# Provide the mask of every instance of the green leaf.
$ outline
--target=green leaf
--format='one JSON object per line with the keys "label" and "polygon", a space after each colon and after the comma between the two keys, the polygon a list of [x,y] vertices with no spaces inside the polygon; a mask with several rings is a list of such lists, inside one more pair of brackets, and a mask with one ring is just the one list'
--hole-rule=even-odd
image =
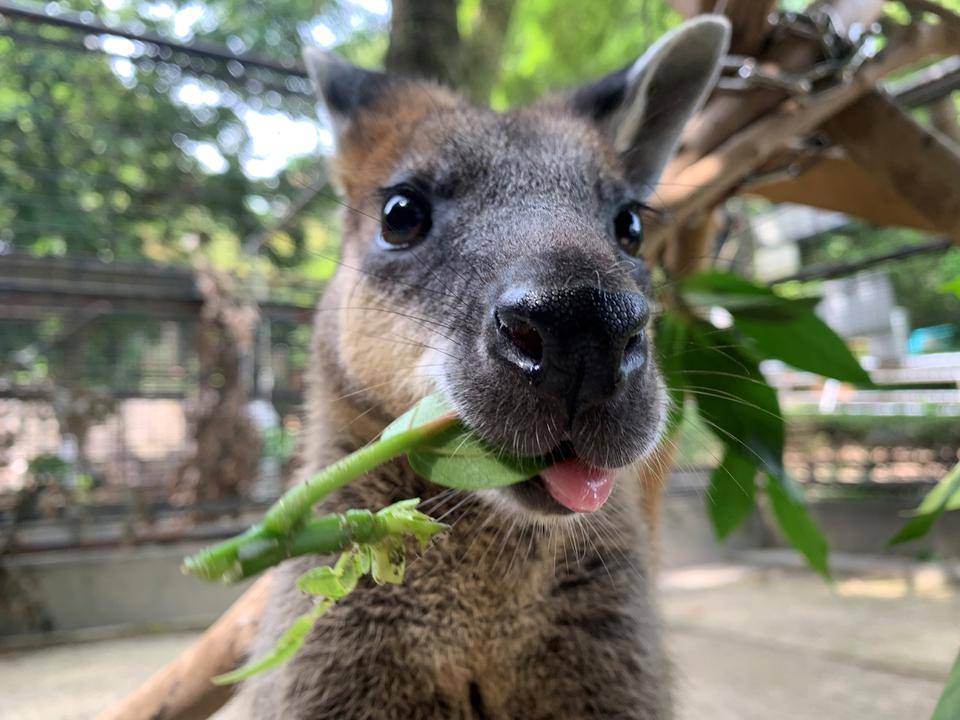
{"label": "green leaf", "polygon": [[945,292],[954,294],[958,298],[960,298],[960,276],[958,276],[943,284],[940,289]]}
{"label": "green leaf", "polygon": [[327,566],[320,566],[309,570],[300,576],[297,581],[298,588],[304,593],[321,596],[334,600],[344,597],[350,591],[342,584],[340,573],[336,572],[334,568]]}
{"label": "green leaf", "polygon": [[771,477],[766,486],[767,494],[771,502],[771,506],[779,527],[790,543],[805,556],[810,565],[826,578],[831,578],[828,562],[828,545],[827,540],[811,518],[804,504],[793,495],[783,482]]}
{"label": "green leaf", "polygon": [[297,585],[300,590],[308,594],[321,596],[334,601],[341,599],[354,590],[360,577],[370,568],[364,568],[364,562],[359,551],[354,548],[341,554],[335,566],[323,566],[310,569],[298,578]]}
{"label": "green leaf", "polygon": [[796,368],[839,380],[868,386],[872,384],[869,376],[838,335],[815,314],[814,307],[815,301],[810,299],[788,299],[780,297],[769,288],[749,281],[734,274],[708,270],[685,279],[682,286],[685,299],[693,305],[717,305],[730,311],[734,318],[736,330],[752,340],[756,349],[763,357],[776,358]]}
{"label": "green leaf", "polygon": [[783,300],[765,286],[756,284],[735,274],[714,270],[709,270],[695,274],[683,279],[681,286],[684,299],[690,304],[696,306],[720,306],[732,312],[738,309],[748,309],[759,310],[765,308],[777,316],[784,318],[795,316],[808,303]]}
{"label": "green leaf", "polygon": [[935,523],[944,512],[960,509],[960,464],[957,464],[926,496],[914,512],[913,516],[888,543],[889,547],[923,537],[929,532]]}
{"label": "green leaf", "polygon": [[397,535],[411,535],[417,540],[422,548],[426,548],[432,537],[450,528],[445,524],[439,523],[417,509],[420,501],[419,497],[395,503],[380,510],[377,514],[384,522],[389,533]]}
{"label": "green leaf", "polygon": [[935,709],[931,720],[957,720],[960,716],[960,656],[959,654],[949,677],[945,688]]}
{"label": "green leaf", "polygon": [[[454,423],[450,427],[419,444],[408,452],[408,459],[415,472],[435,484],[458,489],[475,490],[513,484],[528,479],[541,471],[547,464],[537,459],[513,458],[486,444],[460,423]],[[438,393],[427,396],[385,429],[381,439],[387,439],[401,432],[452,417],[453,410],[443,396]]]}
{"label": "green leaf", "polygon": [[374,581],[379,584],[398,584],[402,583],[405,571],[405,551],[402,537],[389,536],[383,540],[369,546],[371,565],[371,571]]}
{"label": "green leaf", "polygon": [[760,372],[757,360],[741,349],[742,345],[735,336],[724,330],[718,330],[698,319],[689,329],[689,343],[682,355],[684,391],[696,399],[699,414],[719,439],[753,461],[762,469],[779,477],[783,475],[782,457],[784,442],[784,426],[776,393]]}
{"label": "green leaf", "polygon": [[386,427],[381,435],[381,440],[389,438],[402,432],[426,425],[445,418],[455,417],[455,411],[441,393],[434,393],[426,396]]}
{"label": "green leaf", "polygon": [[542,459],[518,458],[507,456],[489,446],[472,433],[457,425],[430,438],[409,452],[408,457],[411,466],[418,474],[436,484],[448,487],[469,490],[475,490],[503,486],[517,483],[535,476],[548,465]]}
{"label": "green leaf", "polygon": [[671,405],[665,430],[665,437],[670,438],[676,433],[683,421],[685,394],[683,390],[682,362],[684,350],[687,343],[687,323],[681,315],[667,311],[659,317],[654,337],[655,347],[659,366],[670,395]]}
{"label": "green leaf", "polygon": [[756,464],[742,454],[728,446],[721,464],[713,472],[707,495],[709,513],[718,538],[724,539],[744,522],[754,508],[756,487],[755,478],[757,471]]}
{"label": "green leaf", "polygon": [[308,612],[298,617],[268,653],[261,658],[247,664],[236,670],[214,677],[211,682],[218,685],[232,684],[248,678],[256,674],[278,666],[290,659],[300,648],[319,618],[332,606],[333,602],[329,600],[321,600]]}
{"label": "green leaf", "polygon": [[759,352],[768,357],[778,359],[796,368],[846,382],[867,386],[872,385],[870,377],[850,351],[842,339],[812,311],[802,313],[787,320],[772,320],[750,317],[748,313],[733,312],[736,330],[750,338]]}

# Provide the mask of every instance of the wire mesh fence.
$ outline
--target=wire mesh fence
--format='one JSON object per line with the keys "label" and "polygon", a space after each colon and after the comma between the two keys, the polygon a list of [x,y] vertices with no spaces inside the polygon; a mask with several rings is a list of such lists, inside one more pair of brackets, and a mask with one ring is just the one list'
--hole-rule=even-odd
{"label": "wire mesh fence", "polygon": [[[319,27],[350,28],[355,39],[384,19],[362,8],[320,3],[311,13],[267,13],[255,31],[216,4],[192,7],[76,3],[0,4],[0,511],[8,521],[38,521],[103,511],[144,521],[168,507],[219,514],[274,496],[288,475],[297,433],[309,339],[310,308],[336,261],[334,208],[317,156],[329,145],[302,68],[296,62],[301,44]],[[252,477],[231,477],[231,429],[251,441]],[[218,490],[200,486],[210,481],[212,461],[222,465]]]}

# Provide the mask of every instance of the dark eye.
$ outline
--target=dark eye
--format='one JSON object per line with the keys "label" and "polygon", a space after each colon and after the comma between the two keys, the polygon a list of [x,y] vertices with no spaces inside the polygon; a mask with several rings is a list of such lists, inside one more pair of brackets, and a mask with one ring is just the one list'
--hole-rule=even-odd
{"label": "dark eye", "polygon": [[414,191],[405,189],[391,193],[383,205],[381,217],[381,235],[384,242],[390,246],[400,248],[408,246],[416,242],[426,235],[431,225],[430,205],[424,197]]}
{"label": "dark eye", "polygon": [[633,205],[622,208],[614,220],[615,235],[619,246],[626,254],[635,255],[639,252],[643,239],[643,224],[638,209]]}

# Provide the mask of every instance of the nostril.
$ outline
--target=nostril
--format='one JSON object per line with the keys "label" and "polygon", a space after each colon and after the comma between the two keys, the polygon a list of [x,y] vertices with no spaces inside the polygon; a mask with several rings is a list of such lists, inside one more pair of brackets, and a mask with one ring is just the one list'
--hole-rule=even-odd
{"label": "nostril", "polygon": [[538,330],[530,324],[517,318],[511,318],[507,323],[499,312],[495,314],[498,332],[509,341],[518,352],[526,359],[539,366],[543,358],[543,340]]}
{"label": "nostril", "polygon": [[624,348],[620,368],[619,379],[622,380],[633,371],[642,366],[646,360],[646,352],[647,342],[643,331],[640,331],[630,337],[627,342]]}

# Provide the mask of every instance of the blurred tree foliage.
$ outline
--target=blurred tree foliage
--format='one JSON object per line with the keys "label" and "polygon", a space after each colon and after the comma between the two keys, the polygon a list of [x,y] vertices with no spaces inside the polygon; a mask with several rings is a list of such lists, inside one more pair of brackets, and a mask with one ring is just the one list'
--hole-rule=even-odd
{"label": "blurred tree foliage", "polygon": [[[0,26],[10,33],[0,39],[0,246],[42,255],[94,254],[104,260],[184,261],[201,248],[218,266],[243,271],[250,261],[241,252],[241,242],[281,217],[298,190],[318,181],[317,160],[298,158],[275,173],[250,170],[258,151],[250,117],[314,124],[314,106],[305,80],[281,75],[269,78],[254,77],[239,67],[168,52],[148,53],[138,43],[79,34],[69,29],[37,25],[13,19]],[[129,3],[74,0],[63,10],[94,11],[96,19],[186,42],[208,42],[226,46],[236,52],[261,52],[290,60],[307,40],[318,3],[294,0],[266,5],[232,2]],[[334,263],[314,261],[317,254],[330,254],[332,201],[321,196],[305,216],[268,239],[261,252],[275,266],[300,266],[307,276],[326,277]],[[350,36],[354,51],[373,42],[361,32]],[[89,45],[99,45],[106,53],[91,51]],[[283,125],[267,126],[279,134]]]}
{"label": "blurred tree foliage", "polygon": [[491,96],[492,104],[499,109],[521,102],[527,102],[550,90],[564,87],[620,68],[633,61],[656,39],[682,19],[666,3],[659,0],[627,0],[623,2],[591,2],[588,11],[584,5],[553,0],[521,0],[517,4],[506,42],[498,77]]}
{"label": "blurred tree foliage", "polygon": [[[168,53],[153,55],[136,44],[8,18],[0,29],[0,104],[0,246],[41,255],[92,254],[104,259],[184,262],[200,248],[217,266],[243,272],[255,261],[242,253],[243,240],[277,223],[301,189],[318,181],[320,165],[307,154],[274,173],[251,170],[257,139],[248,115],[286,116],[293,122],[312,122],[314,110],[303,80],[275,75],[265,79],[226,64]],[[445,0],[457,4],[457,24],[465,55],[458,77],[473,94],[500,107],[530,100],[544,92],[626,64],[678,18],[662,0],[593,3],[589,13],[577,4],[541,0]],[[371,0],[282,0],[265,4],[233,0],[133,2],[126,0],[69,0],[44,8],[87,13],[86,19],[147,31],[184,43],[208,43],[286,63],[298,59],[303,44],[328,43],[356,62],[381,64],[387,43],[388,3]],[[306,277],[322,279],[332,271],[336,204],[323,192],[295,222],[268,237],[259,252],[269,267],[295,268]],[[282,132],[282,124],[273,123],[267,132]]]}
{"label": "blurred tree foliage", "polygon": [[[325,280],[335,269],[338,205],[328,188],[315,193],[297,217],[275,232],[269,232],[311,187],[323,185],[322,152],[330,140],[317,121],[307,82],[302,78],[146,47],[138,43],[8,18],[0,20],[0,252],[18,250],[40,255],[92,254],[102,259],[188,263],[200,256],[215,268],[288,280]],[[459,47],[451,60],[453,78],[476,98],[502,109],[626,65],[680,18],[664,0],[599,0],[586,5],[555,0],[428,0],[452,10]],[[331,46],[355,62],[376,67],[388,58],[389,0],[278,0],[265,4],[222,0],[63,0],[35,8],[84,13],[83,19],[152,33],[187,44],[209,44],[283,63],[293,63],[306,43]],[[918,324],[936,324],[957,317],[960,301],[946,301],[932,289],[959,270],[956,251],[946,261],[917,258],[892,269],[897,289]],[[808,261],[851,258],[904,241],[906,231],[862,228],[854,235],[833,235],[809,253]],[[282,136],[310,137],[314,133],[317,147],[291,146]],[[276,141],[283,147],[279,163],[270,153]],[[805,0],[782,3],[796,10]],[[20,327],[17,344],[31,332]],[[915,282],[918,271],[930,282]]]}

